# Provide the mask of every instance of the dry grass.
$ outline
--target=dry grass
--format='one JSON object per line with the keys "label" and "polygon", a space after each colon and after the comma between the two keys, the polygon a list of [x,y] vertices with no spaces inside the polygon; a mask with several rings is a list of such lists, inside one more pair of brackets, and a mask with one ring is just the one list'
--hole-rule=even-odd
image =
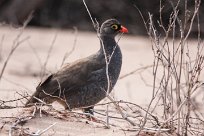
{"label": "dry grass", "polygon": [[[203,67],[204,56],[203,55],[203,44],[200,39],[200,35],[198,32],[197,49],[197,54],[192,54],[188,42],[190,40],[189,36],[195,19],[199,17],[200,0],[195,0],[195,8],[189,23],[185,20],[180,20],[178,17],[178,8],[177,10],[180,0],[175,7],[172,3],[173,10],[169,20],[169,26],[164,28],[162,21],[162,1],[160,4],[160,20],[157,21],[166,35],[159,35],[159,33],[154,26],[154,17],[149,12],[149,18],[147,21],[142,17],[150,39],[154,56],[154,60],[152,65],[141,67],[120,77],[122,79],[139,72],[144,71],[147,69],[152,69],[153,80],[151,85],[152,89],[152,98],[147,107],[142,107],[134,103],[126,101],[116,101],[113,96],[107,93],[107,99],[102,103],[94,105],[96,108],[101,107],[93,111],[98,115],[91,117],[96,121],[97,125],[104,126],[107,128],[116,127],[124,131],[124,134],[131,131],[136,135],[203,135],[204,133],[203,129],[204,123],[203,110],[198,107],[196,99],[198,90],[203,85],[200,77]],[[51,125],[41,131],[31,132],[26,128],[20,127],[37,116],[37,112],[41,116],[45,115],[48,116],[52,116],[65,121],[71,118],[77,118],[77,120],[84,120],[88,121],[86,118],[86,114],[78,112],[64,111],[56,110],[50,105],[40,103],[30,107],[30,111],[26,114],[19,115],[15,117],[5,117],[1,120],[11,119],[8,123],[10,127],[8,132],[10,136],[15,134],[24,135],[41,135],[57,124],[55,122]],[[3,65],[0,75],[0,82],[2,78],[7,65],[12,55],[21,44],[29,39],[29,37],[20,40],[23,30],[17,37],[9,54]],[[19,99],[7,100],[0,100],[0,109],[22,108],[22,106],[10,106],[10,103],[15,103],[27,99],[28,95],[19,93]],[[45,60],[44,65],[40,64],[42,71],[41,76],[45,75],[47,63],[49,59],[51,51],[56,39],[56,34],[52,42]],[[63,65],[64,62],[74,50],[77,40],[77,34],[78,32],[75,28],[75,37],[72,50],[64,55],[62,62]],[[85,1],[83,1],[94,26],[98,35],[99,26],[98,22],[92,18]],[[175,34],[176,24],[178,24],[180,31],[180,37],[175,39]],[[106,57],[106,64],[108,84],[109,82],[108,66],[109,62]],[[3,46],[3,37],[0,46],[0,54]],[[124,126],[119,125],[118,122],[123,122]],[[186,6],[186,17],[188,13],[188,10]],[[201,28],[198,22],[198,30]],[[39,55],[34,51],[35,55]],[[4,125],[0,128],[3,129]],[[106,92],[109,92],[109,88]],[[139,11],[141,15],[143,14]]]}
{"label": "dry grass", "polygon": [[[154,78],[153,82],[152,99],[148,107],[148,111],[153,108],[152,113],[160,104],[163,106],[162,117],[163,120],[158,128],[168,127],[171,131],[175,129],[177,134],[184,135],[197,135],[203,134],[203,131],[199,129],[203,126],[203,117],[200,113],[201,116],[195,115],[195,111],[200,112],[198,107],[193,104],[194,98],[194,94],[202,84],[200,77],[203,66],[204,57],[203,54],[203,45],[201,42],[200,35],[198,32],[197,50],[197,54],[193,56],[189,48],[188,41],[192,26],[196,17],[199,17],[200,0],[195,0],[195,7],[193,15],[191,16],[190,23],[187,23],[187,17],[184,21],[178,18],[178,7],[180,3],[180,0],[175,7],[172,3],[173,10],[171,15],[169,19],[169,23],[168,27],[164,27],[162,21],[162,5],[160,5],[160,20],[158,20],[158,23],[166,35],[159,35],[158,32],[154,26],[153,15],[149,14],[149,20],[146,22],[144,19],[145,25],[146,23],[147,32],[152,43],[152,50],[154,54],[153,71],[152,73]],[[175,32],[176,24],[179,24],[180,34],[179,40],[175,38]],[[147,120],[145,116],[142,127],[144,127]],[[202,126],[197,129],[197,123]],[[186,8],[186,17],[188,12],[187,6]],[[157,101],[155,105],[153,105],[153,101]],[[157,74],[160,72],[164,73],[161,75]],[[162,133],[159,130],[157,133],[158,134]],[[200,26],[198,22],[198,31]],[[195,119],[197,122],[195,125]],[[187,1],[185,1],[187,5]]]}

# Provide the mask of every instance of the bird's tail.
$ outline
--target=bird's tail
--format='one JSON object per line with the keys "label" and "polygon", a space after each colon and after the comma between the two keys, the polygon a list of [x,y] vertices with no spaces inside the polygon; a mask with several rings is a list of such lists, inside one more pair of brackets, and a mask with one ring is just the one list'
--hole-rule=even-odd
{"label": "bird's tail", "polygon": [[29,106],[35,103],[39,102],[41,101],[39,101],[42,88],[41,88],[40,84],[39,84],[36,89],[36,90],[33,94],[27,101],[25,105],[25,106]]}
{"label": "bird's tail", "polygon": [[39,93],[37,90],[27,101],[25,105],[26,107],[38,102],[40,102],[37,100]]}

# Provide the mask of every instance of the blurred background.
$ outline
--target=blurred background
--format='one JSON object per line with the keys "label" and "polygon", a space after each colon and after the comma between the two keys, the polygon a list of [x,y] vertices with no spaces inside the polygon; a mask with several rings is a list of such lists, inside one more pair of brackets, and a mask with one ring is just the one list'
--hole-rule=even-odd
{"label": "blurred background", "polygon": [[[30,26],[44,27],[65,28],[69,29],[75,27],[83,31],[93,31],[93,28],[90,19],[84,6],[82,0],[0,0],[0,23],[7,23],[11,24],[15,26],[19,26],[23,24],[23,23],[30,14],[33,13],[33,17],[29,25]],[[116,18],[130,30],[130,34],[147,35],[146,30],[138,9],[140,10],[143,15],[145,20],[148,20],[148,13],[154,14],[153,15],[155,25],[161,34],[163,32],[161,28],[159,28],[158,21],[160,18],[160,12],[159,14],[160,6],[160,1],[163,6],[162,13],[162,19],[164,26],[168,26],[170,14],[172,13],[172,3],[175,7],[177,0],[152,0],[154,1],[146,0],[85,0],[91,12],[93,17],[97,19],[100,23],[107,19],[112,18]],[[184,0],[181,0],[181,4],[179,4],[179,17],[181,20],[186,16],[191,19],[194,9],[194,0],[188,0],[188,3],[186,5]],[[202,36],[204,32],[204,18],[196,17],[196,21],[200,20],[201,34]],[[197,36],[198,30],[198,26],[195,22],[192,28],[191,36]],[[200,17],[204,15],[204,5],[202,2],[200,9]],[[187,7],[188,11],[185,15],[185,4]],[[179,36],[179,29],[175,29],[177,30],[177,36]],[[186,22],[190,23],[190,19],[185,21],[188,21]]]}

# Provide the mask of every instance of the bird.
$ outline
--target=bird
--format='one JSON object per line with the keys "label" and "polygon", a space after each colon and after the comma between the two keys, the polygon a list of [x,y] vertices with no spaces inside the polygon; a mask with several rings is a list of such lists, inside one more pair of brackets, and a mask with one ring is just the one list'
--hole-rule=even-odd
{"label": "bird", "polygon": [[63,105],[66,109],[70,110],[78,108],[81,108],[85,113],[89,113],[93,115],[94,104],[95,105],[107,96],[107,92],[110,93],[113,89],[118,79],[121,70],[122,62],[122,55],[121,50],[118,44],[115,39],[116,35],[120,33],[128,33],[128,29],[120,24],[119,20],[113,19],[109,19],[102,23],[99,29],[98,35],[100,42],[100,49],[95,53],[85,58],[79,59],[74,62],[67,64],[57,71],[57,72],[50,75],[36,87],[36,90],[32,96],[28,100],[25,105],[27,106],[31,104],[39,102],[38,99],[42,100],[47,103],[52,103],[56,101]]}

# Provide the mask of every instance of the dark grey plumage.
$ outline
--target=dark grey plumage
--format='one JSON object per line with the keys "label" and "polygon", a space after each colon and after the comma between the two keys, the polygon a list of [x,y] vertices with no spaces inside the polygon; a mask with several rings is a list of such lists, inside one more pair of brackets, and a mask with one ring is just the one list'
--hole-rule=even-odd
{"label": "dark grey plumage", "polygon": [[[90,110],[93,105],[97,103],[106,97],[106,93],[108,86],[107,82],[106,69],[106,64],[105,57],[102,44],[103,45],[108,59],[110,59],[108,70],[110,79],[110,93],[116,83],[120,73],[122,62],[122,56],[121,51],[114,38],[120,32],[127,32],[126,28],[120,25],[118,21],[114,19],[109,19],[103,23],[100,29],[100,35],[101,47],[98,52],[86,58],[77,61],[71,64],[67,65],[63,67],[57,72],[49,76],[46,80],[42,82],[37,86],[36,91],[30,99],[26,104],[38,102],[34,97],[34,96],[45,101],[45,102],[50,103],[57,101],[64,105],[67,109],[79,108],[81,107]],[[111,54],[112,56],[110,60]]]}

